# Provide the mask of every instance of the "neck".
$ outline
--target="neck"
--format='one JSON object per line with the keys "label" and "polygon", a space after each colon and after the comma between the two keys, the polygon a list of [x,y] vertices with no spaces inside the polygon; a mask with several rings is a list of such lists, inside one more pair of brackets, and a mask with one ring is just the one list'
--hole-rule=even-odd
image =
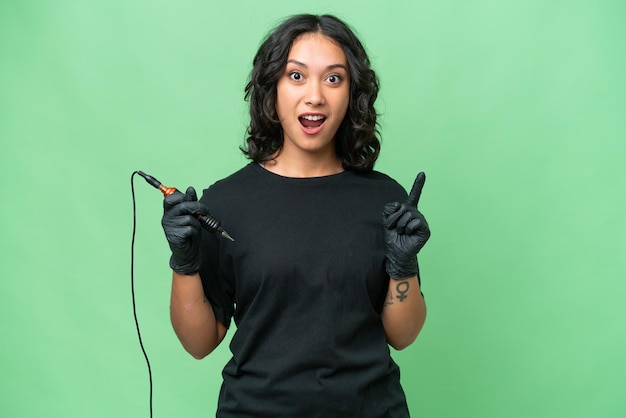
{"label": "neck", "polygon": [[300,178],[320,177],[337,174],[344,171],[341,161],[338,157],[323,160],[315,159],[303,159],[285,158],[279,153],[273,160],[268,161],[263,164],[264,168],[271,172],[285,177]]}

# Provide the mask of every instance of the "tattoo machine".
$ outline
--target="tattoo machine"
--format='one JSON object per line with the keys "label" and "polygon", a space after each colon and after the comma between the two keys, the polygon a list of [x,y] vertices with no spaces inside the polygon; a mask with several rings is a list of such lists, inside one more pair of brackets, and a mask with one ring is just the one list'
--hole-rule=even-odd
{"label": "tattoo machine", "polygon": [[[234,242],[234,240],[221,226],[220,221],[208,213],[207,215],[196,215],[202,227],[211,232],[216,233]],[[175,188],[163,186],[158,180],[151,176],[146,174],[141,171],[136,172],[147,181],[149,184],[158,189],[163,193],[164,197],[172,194],[176,192],[182,193]]]}

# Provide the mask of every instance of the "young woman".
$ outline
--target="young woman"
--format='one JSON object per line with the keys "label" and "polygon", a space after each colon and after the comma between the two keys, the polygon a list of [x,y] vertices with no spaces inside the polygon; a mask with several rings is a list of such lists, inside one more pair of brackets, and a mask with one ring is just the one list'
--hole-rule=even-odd
{"label": "young woman", "polygon": [[[251,118],[246,145],[241,149],[253,162],[207,189],[198,203],[194,189],[165,198],[163,225],[172,253],[170,264],[172,268],[171,319],[178,338],[189,353],[199,359],[211,353],[223,339],[233,319],[236,326],[231,345],[232,357],[223,370],[223,383],[218,405],[217,417],[409,417],[397,365],[390,357],[389,345],[399,350],[414,342],[424,322],[426,310],[420,287],[416,255],[431,235],[427,223],[416,207],[425,177],[420,173],[409,196],[395,180],[372,169],[380,151],[374,105],[379,85],[362,44],[343,22],[332,16],[297,15],[285,21],[268,36],[257,53],[246,92]],[[210,213],[220,220],[235,242],[202,230],[194,215]]]}

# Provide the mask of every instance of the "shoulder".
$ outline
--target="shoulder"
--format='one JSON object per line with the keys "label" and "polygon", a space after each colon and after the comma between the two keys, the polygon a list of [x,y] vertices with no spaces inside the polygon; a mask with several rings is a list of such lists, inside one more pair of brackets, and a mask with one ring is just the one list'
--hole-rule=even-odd
{"label": "shoulder", "polygon": [[349,181],[356,185],[365,187],[372,196],[378,195],[385,199],[398,200],[404,200],[407,196],[405,189],[392,177],[384,173],[373,170],[367,172],[351,171],[348,177]]}
{"label": "shoulder", "polygon": [[384,173],[377,171],[373,170],[366,172],[361,172],[355,171],[351,172],[353,177],[361,181],[366,182],[373,185],[377,185],[393,189],[400,189],[404,190],[400,184],[396,180],[390,176]]}
{"label": "shoulder", "polygon": [[355,176],[366,180],[373,181],[383,182],[388,183],[386,182],[398,184],[393,178],[386,174],[378,171],[373,170],[365,172],[354,171],[352,172]]}
{"label": "shoulder", "polygon": [[217,181],[204,190],[204,195],[219,194],[221,196],[234,192],[241,193],[242,189],[252,186],[252,184],[257,177],[256,174],[257,164],[255,163],[250,163],[226,177]]}

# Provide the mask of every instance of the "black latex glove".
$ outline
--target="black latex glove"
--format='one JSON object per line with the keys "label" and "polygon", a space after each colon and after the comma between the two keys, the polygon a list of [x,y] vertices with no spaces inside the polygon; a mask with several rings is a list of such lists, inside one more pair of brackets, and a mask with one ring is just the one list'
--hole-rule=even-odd
{"label": "black latex glove", "polygon": [[193,187],[189,187],[184,195],[178,191],[164,198],[164,213],[162,219],[162,225],[172,253],[170,260],[170,266],[175,272],[185,275],[192,275],[199,271],[200,264],[199,250],[202,226],[195,215],[208,215],[208,207],[198,202],[196,192]]}
{"label": "black latex glove", "polygon": [[430,237],[430,231],[425,218],[416,208],[425,182],[425,174],[421,171],[416,178],[406,203],[393,202],[386,205],[383,211],[384,238],[386,246],[385,252],[386,258],[386,271],[392,279],[405,279],[417,275],[417,254]]}

